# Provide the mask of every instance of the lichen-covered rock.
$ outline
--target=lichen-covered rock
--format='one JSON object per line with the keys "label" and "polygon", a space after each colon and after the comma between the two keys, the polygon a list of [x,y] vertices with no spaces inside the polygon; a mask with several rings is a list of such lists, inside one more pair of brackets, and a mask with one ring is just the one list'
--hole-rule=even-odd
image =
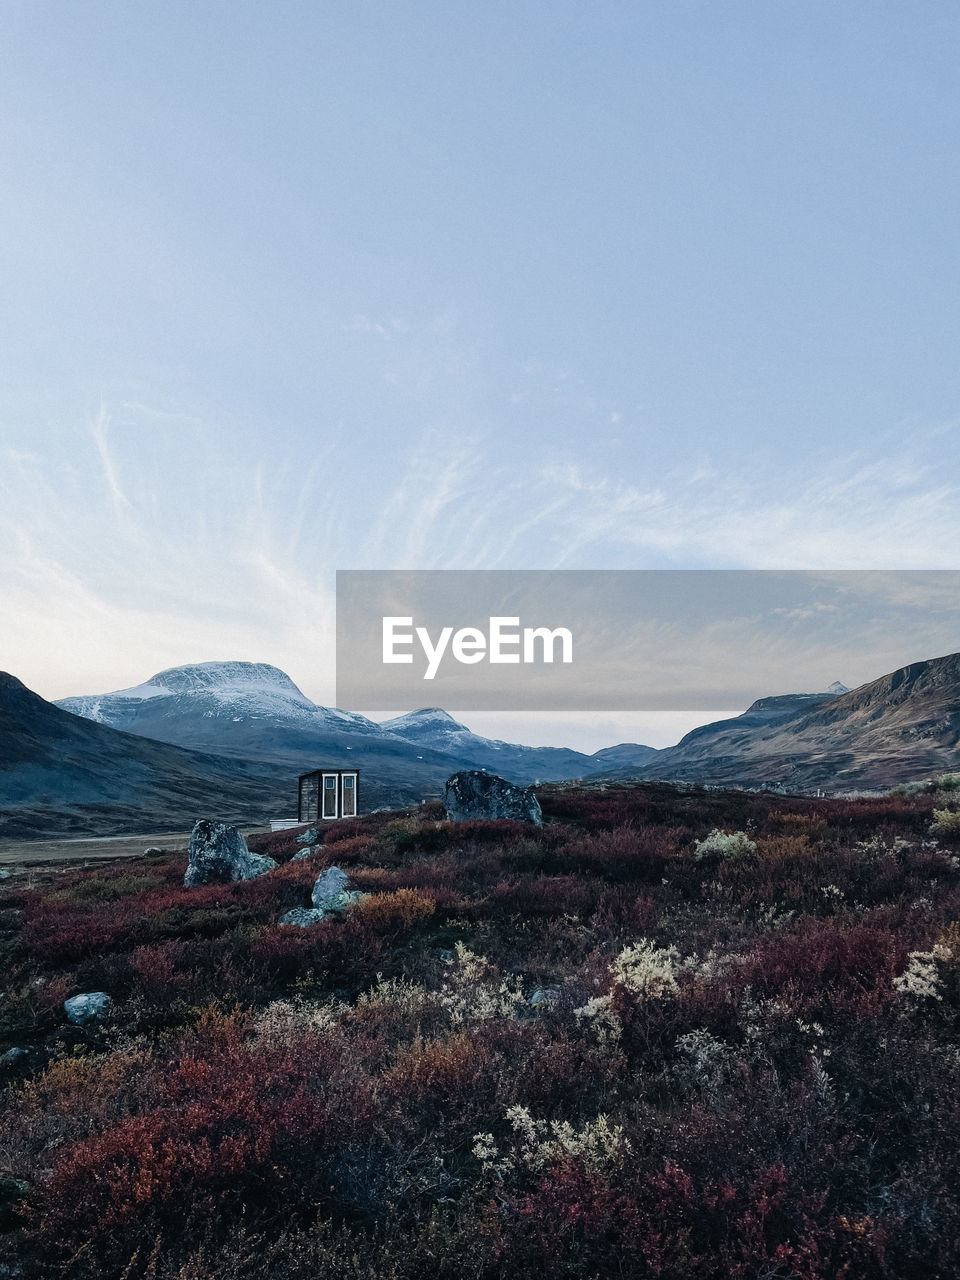
{"label": "lichen-covered rock", "polygon": [[23,1065],[29,1057],[29,1051],[23,1047],[17,1046],[13,1046],[5,1051],[0,1057],[0,1067],[7,1068],[11,1068]]}
{"label": "lichen-covered rock", "polygon": [[311,828],[299,835],[296,840],[296,843],[304,845],[313,846],[320,844],[322,842],[320,832],[315,828]]}
{"label": "lichen-covered rock", "polygon": [[67,999],[64,1003],[64,1008],[68,1020],[75,1025],[84,1025],[106,1017],[112,1005],[111,997],[103,992],[91,992],[77,995]]}
{"label": "lichen-covered rock", "polygon": [[314,908],[327,912],[341,911],[351,904],[360,900],[365,895],[350,888],[349,876],[340,867],[332,866],[320,874],[314,885],[311,897]]}
{"label": "lichen-covered rock", "polygon": [[307,928],[325,919],[328,913],[323,910],[303,908],[294,908],[279,918],[278,924],[298,926],[302,928]]}
{"label": "lichen-covered rock", "polygon": [[312,908],[294,908],[278,919],[278,924],[295,925],[306,928],[327,918],[341,913],[367,895],[350,887],[349,877],[341,868],[334,866],[322,871],[312,889]]}
{"label": "lichen-covered rock", "polygon": [[203,818],[196,823],[190,838],[188,864],[184,879],[185,887],[231,882],[255,878],[275,868],[278,864],[271,858],[251,853],[242,834],[233,826]]}
{"label": "lichen-covered rock", "polygon": [[498,776],[481,771],[461,771],[448,778],[444,787],[443,805],[448,817],[455,821],[508,819],[529,822],[542,827],[542,813],[532,787],[521,788]]}

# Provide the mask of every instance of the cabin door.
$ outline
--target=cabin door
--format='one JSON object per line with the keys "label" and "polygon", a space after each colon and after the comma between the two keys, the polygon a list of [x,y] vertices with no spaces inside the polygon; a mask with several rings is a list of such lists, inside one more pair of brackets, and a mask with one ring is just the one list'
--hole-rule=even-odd
{"label": "cabin door", "polygon": [[337,774],[323,774],[322,784],[322,818],[327,819],[334,819],[338,817],[338,799]]}

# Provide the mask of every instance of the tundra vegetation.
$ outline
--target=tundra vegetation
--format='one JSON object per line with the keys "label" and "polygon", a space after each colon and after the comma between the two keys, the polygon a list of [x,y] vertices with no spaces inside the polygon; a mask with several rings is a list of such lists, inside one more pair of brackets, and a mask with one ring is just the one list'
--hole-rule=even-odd
{"label": "tundra vegetation", "polygon": [[[509,821],[449,823],[431,809],[333,823],[309,858],[296,860],[297,831],[263,837],[254,849],[280,864],[257,880],[184,889],[185,857],[161,853],[104,868],[4,881],[0,1050],[9,1049],[0,1135],[0,1266],[23,1277],[115,1280],[492,1280],[496,1277],[652,1277],[673,1280],[949,1277],[960,1274],[960,832],[952,819],[960,796],[952,784],[853,801],[643,786],[541,789],[544,828]],[[283,914],[306,903],[319,871],[338,865],[365,896],[342,916],[304,928],[277,924]],[[91,990],[112,997],[108,1016],[79,1026],[66,1021],[64,1000]]]}

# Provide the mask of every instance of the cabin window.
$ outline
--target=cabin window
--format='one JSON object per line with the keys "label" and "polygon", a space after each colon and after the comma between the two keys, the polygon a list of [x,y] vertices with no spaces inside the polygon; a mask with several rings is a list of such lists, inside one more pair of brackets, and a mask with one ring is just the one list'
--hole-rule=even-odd
{"label": "cabin window", "polygon": [[353,817],[356,813],[356,793],[354,776],[346,773],[343,777],[343,789],[342,812],[344,817]]}

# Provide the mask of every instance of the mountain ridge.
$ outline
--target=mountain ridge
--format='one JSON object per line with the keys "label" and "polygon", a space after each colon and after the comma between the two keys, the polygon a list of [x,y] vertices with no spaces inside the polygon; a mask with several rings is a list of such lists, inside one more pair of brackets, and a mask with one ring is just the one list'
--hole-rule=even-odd
{"label": "mountain ridge", "polygon": [[[490,769],[524,785],[544,779],[571,779],[592,771],[603,761],[565,747],[528,747],[477,735],[440,707],[425,707],[379,724],[356,713],[315,705],[282,670],[269,665],[232,661],[171,668],[128,690],[57,700],[58,707],[122,730],[192,749],[286,765],[303,771],[330,757],[347,757],[393,787],[406,784],[405,774],[416,773],[412,784],[427,792],[438,791],[446,777],[462,767]],[[638,746],[633,760],[646,759],[652,748]]]}
{"label": "mountain ridge", "polygon": [[960,761],[960,652],[910,663],[842,694],[790,695],[759,700],[741,716],[694,729],[674,747],[665,749],[647,766],[631,774],[637,778],[701,782],[718,785],[770,785],[805,791],[816,787],[880,789],[958,768]]}

